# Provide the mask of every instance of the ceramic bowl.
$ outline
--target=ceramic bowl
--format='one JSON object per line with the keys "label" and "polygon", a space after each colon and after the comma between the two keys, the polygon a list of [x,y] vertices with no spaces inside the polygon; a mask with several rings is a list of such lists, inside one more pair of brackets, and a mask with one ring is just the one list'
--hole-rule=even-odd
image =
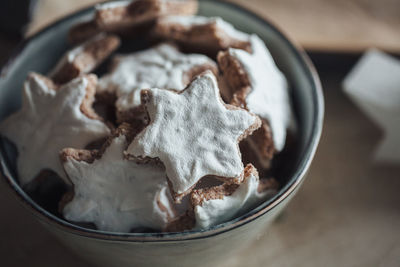
{"label": "ceramic bowl", "polygon": [[[56,235],[62,242],[82,257],[99,266],[200,266],[215,264],[247,246],[267,229],[269,224],[287,204],[299,188],[311,163],[320,137],[323,121],[323,98],[320,83],[314,68],[304,52],[268,21],[234,4],[211,0],[200,1],[199,14],[209,16],[219,16],[235,25],[238,29],[250,33],[256,33],[265,41],[280,69],[284,72],[293,88],[292,95],[298,123],[297,147],[292,156],[285,163],[280,181],[284,181],[284,185],[276,196],[241,217],[205,230],[176,233],[113,233],[84,228],[66,221],[56,216],[38,204],[20,188],[15,178],[15,161],[11,160],[8,149],[3,144],[0,148],[0,166],[1,178],[15,194],[20,202],[50,231]],[[30,70],[46,74],[68,48],[66,37],[70,26],[92,14],[94,8],[88,8],[62,19],[28,39],[20,46],[2,70],[0,80],[0,121],[20,107],[22,84]]]}

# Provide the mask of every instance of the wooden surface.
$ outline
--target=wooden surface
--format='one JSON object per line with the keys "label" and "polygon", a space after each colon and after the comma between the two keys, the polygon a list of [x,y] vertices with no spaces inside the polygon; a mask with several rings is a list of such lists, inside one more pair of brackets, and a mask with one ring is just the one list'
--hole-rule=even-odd
{"label": "wooden surface", "polygon": [[[400,166],[377,166],[370,163],[370,156],[380,139],[381,131],[356,108],[341,91],[340,83],[354,59],[342,62],[338,61],[336,56],[324,58],[314,57],[322,79],[326,102],[326,117],[322,140],[308,176],[303,186],[282,215],[256,243],[234,258],[228,259],[224,266],[298,266],[302,267],[325,266],[370,266],[395,267],[400,266]],[[89,266],[65,248],[42,227],[17,201],[0,182],[0,259],[0,266],[38,266],[73,266],[78,267]],[[277,17],[289,17],[293,13],[292,22],[277,21],[281,26],[289,31],[305,45],[310,38],[301,39],[306,35],[293,29],[299,26],[306,28],[302,21],[296,25],[293,18],[306,12],[296,6],[296,1],[284,0],[280,1],[265,1],[272,6],[283,6],[280,13],[258,8],[259,12],[272,13]],[[54,10],[65,5],[65,11],[74,9],[66,2],[82,4],[89,2],[85,0],[76,1],[42,0],[42,5],[52,5]],[[39,17],[31,29],[31,33],[46,21],[52,20],[56,11],[47,13],[39,6]],[[0,40],[0,58],[8,53],[11,44]],[[373,36],[369,39],[381,42],[382,47],[390,43],[388,39],[400,37],[387,34],[383,41]],[[342,50],[341,45],[353,43],[340,42],[340,37],[332,45],[335,50]],[[316,41],[310,47],[327,48]],[[377,3],[390,2],[393,8],[399,1],[376,1]],[[321,25],[316,25],[321,31],[322,36],[328,35]],[[312,24],[320,24],[311,17],[308,21]],[[318,34],[309,30],[309,34],[318,39]],[[328,6],[335,2],[345,6],[344,1],[332,1]],[[394,31],[393,26],[388,26],[386,33]],[[284,2],[292,2],[291,8],[284,6]],[[324,10],[310,8],[315,14]],[[255,5],[256,0],[249,0],[248,5]],[[307,3],[317,1],[305,0],[297,2]],[[348,10],[336,11],[347,15]],[[386,23],[381,23],[379,27],[387,27]],[[361,39],[353,38],[359,40],[367,37],[365,31]],[[319,42],[324,42],[322,37]]]}
{"label": "wooden surface", "polygon": [[[270,18],[294,39],[308,49],[327,51],[362,51],[370,47],[377,47],[389,51],[400,53],[400,0],[282,0],[229,0],[240,4],[264,16]],[[29,30],[30,35],[59,17],[99,1],[100,0],[40,0],[37,15]]]}
{"label": "wooden surface", "polygon": [[[341,91],[340,83],[348,66],[336,63],[329,57],[317,64],[323,83],[326,102],[326,114],[324,131],[320,145],[308,176],[303,186],[282,215],[258,241],[236,257],[227,260],[223,267],[260,266],[291,266],[310,267],[329,266],[395,267],[400,266],[400,174],[400,166],[376,166],[370,163],[371,154],[382,136],[380,130],[373,125]],[[1,266],[41,266],[69,266],[82,267],[88,265],[67,250],[43,228],[8,192],[0,182],[0,211],[2,215],[0,223],[0,250]]]}

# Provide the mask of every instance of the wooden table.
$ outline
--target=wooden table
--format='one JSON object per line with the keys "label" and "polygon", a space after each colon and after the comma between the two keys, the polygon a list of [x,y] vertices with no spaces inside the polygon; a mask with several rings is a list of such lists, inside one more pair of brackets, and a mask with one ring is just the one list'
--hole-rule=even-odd
{"label": "wooden table", "polygon": [[[317,47],[327,49],[322,53],[310,53],[319,70],[324,88],[326,107],[325,125],[322,140],[308,176],[302,188],[279,218],[259,240],[253,245],[234,258],[228,259],[224,266],[302,266],[307,267],[318,266],[372,266],[393,267],[400,266],[400,166],[379,166],[371,164],[370,158],[383,133],[342,93],[340,83],[359,55],[325,53],[337,49],[329,49],[316,41],[309,48]],[[40,225],[26,210],[21,207],[13,196],[9,194],[4,185],[0,183],[0,236],[0,266],[69,266],[82,267],[87,265],[65,248]],[[389,49],[390,38],[377,41],[381,46]],[[290,2],[295,6],[295,1],[267,1],[273,6],[285,5],[279,3]],[[7,51],[5,42],[0,42],[0,50],[5,55]],[[52,0],[54,6],[66,4],[67,1]],[[290,17],[284,11],[275,16]],[[74,0],[67,3],[84,3],[84,0]],[[282,21],[283,28],[293,22]],[[247,3],[255,6],[257,1],[252,0]],[[40,23],[36,21],[32,28],[39,27]],[[308,39],[299,39],[306,46]],[[295,13],[292,5],[287,12]],[[50,4],[50,0],[43,0],[42,4]],[[396,4],[400,1],[380,1]],[[394,50],[398,51],[399,41]],[[317,1],[306,0],[302,3]],[[340,50],[340,46],[331,46]],[[344,0],[335,2],[343,4]],[[39,9],[39,15],[44,12]],[[300,9],[298,15],[303,14]],[[293,28],[287,27],[289,32]]]}
{"label": "wooden table", "polygon": [[[228,0],[242,5],[258,13],[271,19],[307,49],[322,51],[350,51],[357,52],[362,51],[372,46],[389,51],[400,53],[400,0],[394,0],[300,0]],[[101,0],[40,0],[37,16],[29,30],[30,35],[44,26],[62,16],[84,7],[100,1]]]}

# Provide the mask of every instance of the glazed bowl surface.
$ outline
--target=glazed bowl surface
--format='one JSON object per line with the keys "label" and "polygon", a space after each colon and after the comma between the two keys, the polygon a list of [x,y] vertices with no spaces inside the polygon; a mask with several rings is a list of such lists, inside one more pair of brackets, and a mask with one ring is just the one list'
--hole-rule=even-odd
{"label": "glazed bowl surface", "polygon": [[[231,23],[237,28],[245,32],[258,34],[265,42],[279,67],[287,77],[291,87],[291,94],[298,124],[297,145],[291,156],[287,158],[279,172],[279,180],[284,183],[278,194],[251,211],[230,221],[205,230],[190,231],[179,233],[114,233],[89,229],[64,220],[37,203],[18,185],[15,168],[15,156],[4,140],[0,140],[0,178],[15,194],[19,202],[27,208],[47,229],[55,234],[60,240],[83,258],[99,266],[201,266],[217,263],[249,245],[252,241],[265,232],[269,224],[287,204],[300,187],[315,153],[322,130],[324,109],[322,92],[318,76],[306,54],[290,40],[273,24],[251,12],[236,5],[221,1],[205,0],[200,2],[199,14],[207,16],[219,16]],[[23,82],[30,71],[47,74],[63,53],[70,48],[67,42],[68,29],[74,24],[91,16],[95,10],[91,7],[64,18],[24,41],[18,48],[1,71],[0,82],[0,121],[20,107]],[[139,39],[136,45],[137,49],[143,48],[145,45]],[[122,47],[122,52],[130,49]]]}

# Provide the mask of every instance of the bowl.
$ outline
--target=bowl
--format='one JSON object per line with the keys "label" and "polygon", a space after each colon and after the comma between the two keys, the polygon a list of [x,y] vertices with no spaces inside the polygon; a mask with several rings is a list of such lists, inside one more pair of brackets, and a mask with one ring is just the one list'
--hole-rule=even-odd
{"label": "bowl", "polygon": [[[286,160],[281,180],[285,182],[277,195],[240,217],[205,230],[198,230],[176,233],[115,233],[95,230],[73,224],[58,217],[41,206],[22,190],[15,178],[15,163],[10,158],[10,151],[3,143],[0,147],[0,180],[4,181],[17,198],[45,227],[74,252],[86,260],[99,266],[201,266],[218,263],[236,252],[241,250],[265,232],[269,225],[289,202],[301,186],[316,150],[322,130],[324,106],[321,86],[316,71],[304,51],[288,39],[278,28],[268,21],[245,9],[234,4],[220,1],[206,0],[200,1],[199,14],[207,16],[219,16],[235,25],[239,30],[257,34],[265,41],[279,68],[284,72],[292,87],[292,98],[298,122],[297,146],[292,156]],[[90,7],[59,20],[23,42],[2,69],[0,79],[0,121],[20,107],[22,84],[30,70],[46,74],[68,48],[67,33],[71,25],[91,15],[95,9]]]}

